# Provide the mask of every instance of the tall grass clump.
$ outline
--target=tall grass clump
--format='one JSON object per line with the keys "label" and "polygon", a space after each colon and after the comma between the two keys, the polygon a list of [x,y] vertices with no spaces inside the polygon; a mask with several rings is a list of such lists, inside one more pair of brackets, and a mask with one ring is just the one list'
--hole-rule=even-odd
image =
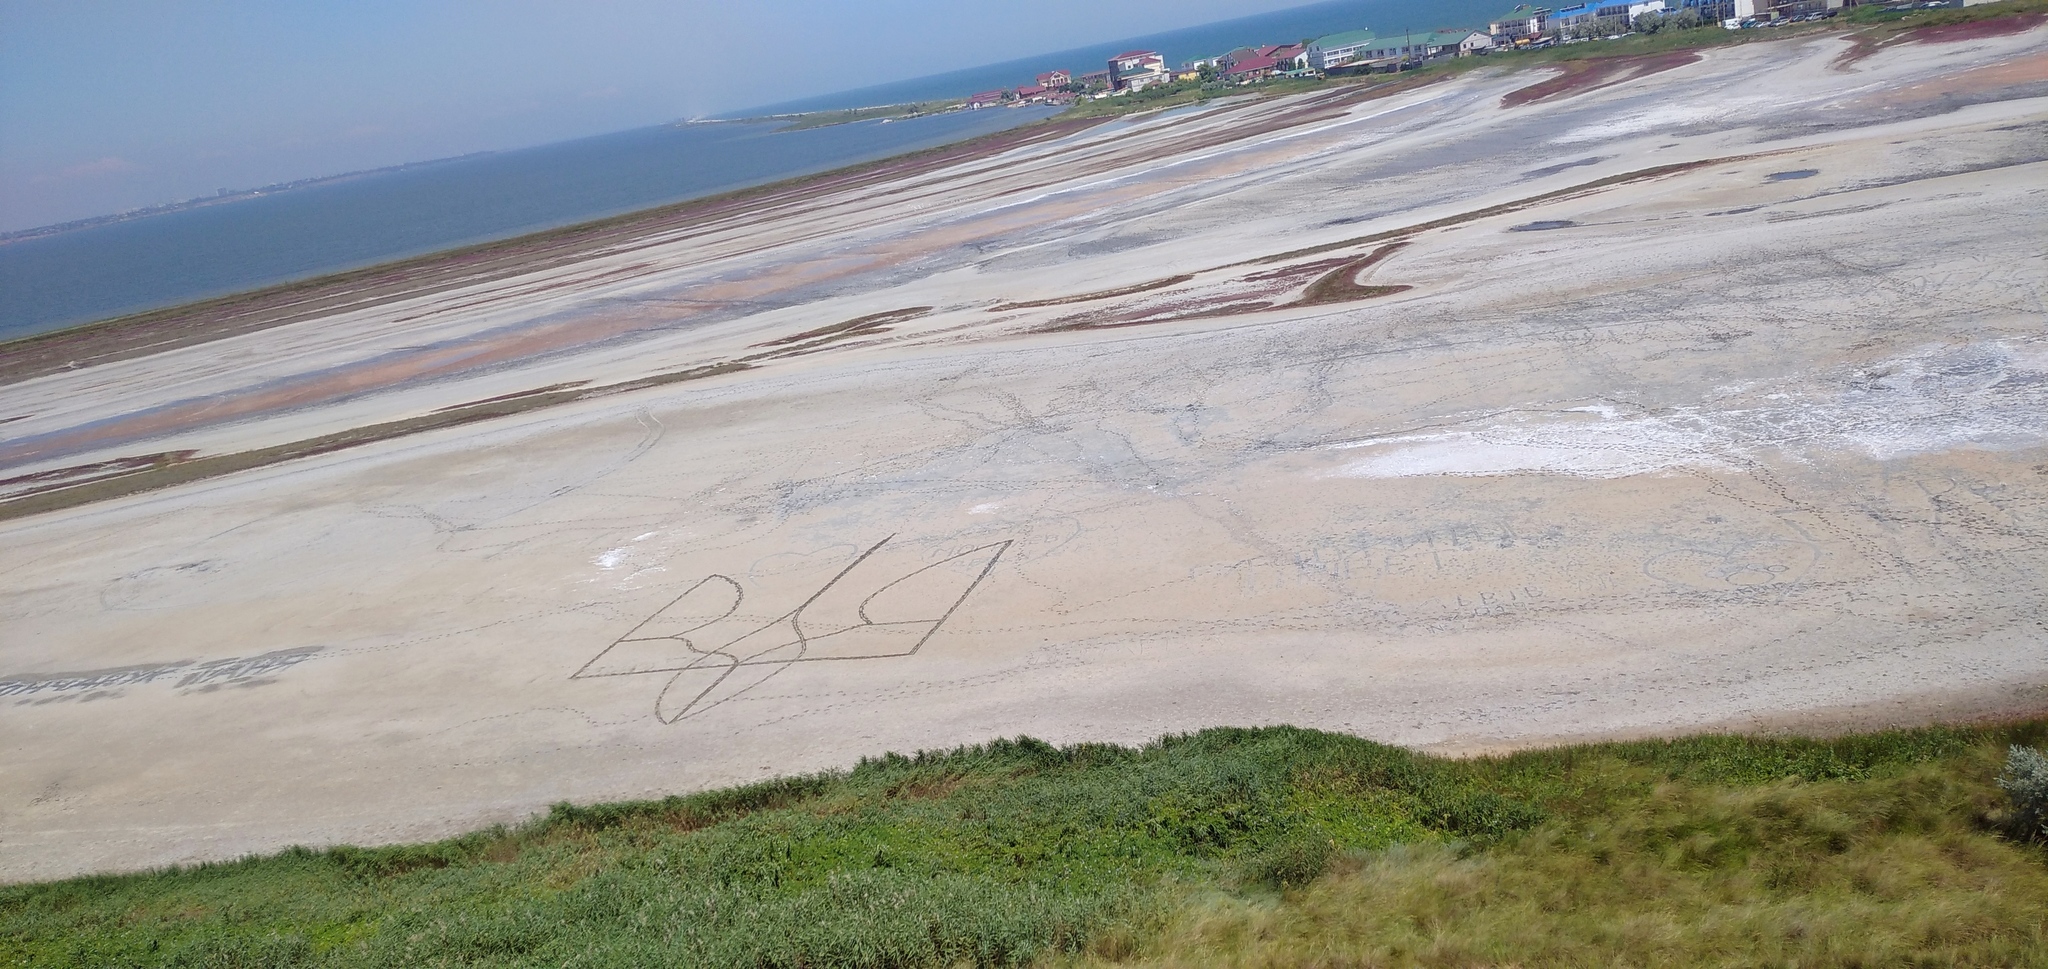
{"label": "tall grass clump", "polygon": [[[1324,876],[1282,896],[1186,890],[1146,943],[1113,961],[1120,966],[1676,966],[1778,965],[1819,967],[2048,965],[2048,859],[2040,848],[2008,841],[1985,823],[2005,798],[2048,761],[2011,753],[2000,792],[2000,761],[2010,739],[2041,736],[2042,723],[1994,729],[1932,728],[1834,739],[1714,737],[1604,744],[1528,752],[1470,764],[1505,795],[1542,803],[1548,819],[1477,852],[1440,840],[1344,854]],[[1073,961],[1086,965],[1112,962],[1091,954]]]}

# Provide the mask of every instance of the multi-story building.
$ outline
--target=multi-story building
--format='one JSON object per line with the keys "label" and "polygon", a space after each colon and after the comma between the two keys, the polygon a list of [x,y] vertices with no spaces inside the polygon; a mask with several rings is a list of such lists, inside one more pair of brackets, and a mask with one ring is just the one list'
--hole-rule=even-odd
{"label": "multi-story building", "polygon": [[1324,72],[1343,69],[1353,66],[1366,59],[1365,52],[1372,50],[1379,41],[1370,29],[1344,32],[1319,38],[1309,43],[1306,51],[1310,67]]}
{"label": "multi-story building", "polygon": [[[1388,70],[1442,56],[1452,56],[1493,45],[1491,36],[1474,31],[1439,31],[1378,38],[1365,30],[1320,39],[1309,46],[1311,64],[1324,70],[1339,69]],[[1319,54],[1322,64],[1316,65]]]}
{"label": "multi-story building", "polygon": [[1135,92],[1153,86],[1170,82],[1172,75],[1168,72],[1164,57],[1156,51],[1129,51],[1109,59],[1109,71],[1110,85],[1114,90]]}
{"label": "multi-story building", "polygon": [[1630,0],[1588,0],[1571,6],[1558,8],[1548,16],[1547,28],[1553,31],[1564,31],[1586,26],[1607,20],[1624,21],[1629,17]]}
{"label": "multi-story building", "polygon": [[1507,13],[1489,23],[1488,33],[1502,43],[1511,43],[1521,38],[1539,36],[1546,32],[1547,22],[1551,12],[1550,8],[1536,7],[1526,4],[1520,4]]}

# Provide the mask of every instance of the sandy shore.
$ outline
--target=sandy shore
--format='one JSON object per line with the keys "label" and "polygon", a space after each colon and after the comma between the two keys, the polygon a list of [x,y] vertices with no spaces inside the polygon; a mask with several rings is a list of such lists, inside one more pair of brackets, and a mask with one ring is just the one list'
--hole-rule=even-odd
{"label": "sandy shore", "polygon": [[98,480],[102,497],[0,523],[0,878],[25,878],[231,856],[290,845],[421,838],[526,816],[551,802],[644,796],[846,764],[860,756],[1018,735],[1127,742],[1215,724],[1293,723],[1449,751],[1724,727],[1826,728],[2041,710],[2048,695],[2048,221],[2048,29],[1856,51],[1840,36],[1728,48],[1547,78],[1487,70],[1375,97],[1348,89],[1040,132],[1008,143],[608,228],[558,251],[319,292],[316,306],[264,305],[259,325],[121,344],[73,369],[36,364],[0,390],[0,498]]}

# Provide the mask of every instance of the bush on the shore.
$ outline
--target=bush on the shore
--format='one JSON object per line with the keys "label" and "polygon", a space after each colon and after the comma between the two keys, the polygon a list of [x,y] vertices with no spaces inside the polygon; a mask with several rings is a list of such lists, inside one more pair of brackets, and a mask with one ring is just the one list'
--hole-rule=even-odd
{"label": "bush on the shore", "polygon": [[2009,827],[2015,837],[2030,840],[2048,841],[2048,757],[2038,750],[2020,745],[2013,745],[2009,749],[2006,763],[1997,783],[2005,791],[2011,803]]}

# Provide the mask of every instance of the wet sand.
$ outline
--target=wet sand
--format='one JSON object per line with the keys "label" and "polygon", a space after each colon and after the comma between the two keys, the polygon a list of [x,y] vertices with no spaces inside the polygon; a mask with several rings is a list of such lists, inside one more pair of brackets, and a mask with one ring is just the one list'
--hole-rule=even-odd
{"label": "wet sand", "polygon": [[1839,35],[1704,51],[1697,60],[1603,68],[1524,100],[1531,76],[1487,68],[1427,86],[1240,102],[1059,131],[672,220],[629,221],[548,256],[339,290],[199,344],[109,350],[88,367],[20,371],[0,394],[0,496],[42,503],[0,525],[0,877],[26,878],[231,856],[290,845],[422,838],[524,817],[554,801],[635,797],[844,765],[860,756],[1015,736],[1128,742],[1216,724],[1294,723],[1453,752],[1719,728],[1824,729],[2038,711],[2048,684],[2048,226],[2038,216],[2048,175],[2048,29],[1881,47],[1845,65]]}

